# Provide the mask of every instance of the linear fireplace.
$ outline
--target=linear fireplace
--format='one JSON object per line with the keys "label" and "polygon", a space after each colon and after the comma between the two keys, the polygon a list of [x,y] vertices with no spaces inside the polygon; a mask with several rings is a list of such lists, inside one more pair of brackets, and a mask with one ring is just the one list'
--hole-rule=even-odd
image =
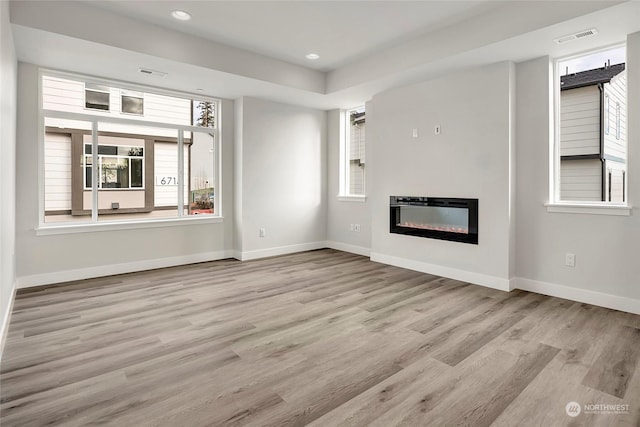
{"label": "linear fireplace", "polygon": [[390,196],[390,233],[409,235],[474,244],[478,244],[478,199],[445,198],[400,196]]}

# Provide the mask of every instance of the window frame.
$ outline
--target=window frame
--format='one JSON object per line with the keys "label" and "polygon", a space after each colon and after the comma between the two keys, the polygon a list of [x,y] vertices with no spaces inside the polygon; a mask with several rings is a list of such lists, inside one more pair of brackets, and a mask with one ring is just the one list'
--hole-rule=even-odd
{"label": "window frame", "polygon": [[[348,109],[342,110],[340,116],[340,152],[339,161],[340,165],[339,182],[339,193],[337,197],[340,201],[357,202],[365,202],[367,197],[366,176],[366,164],[365,162],[363,177],[363,190],[362,194],[352,194],[350,191],[350,155],[351,149],[350,126],[350,116],[352,112],[361,110],[366,113],[366,107],[365,104]],[[365,133],[365,154],[366,152],[366,135]]]}
{"label": "window frame", "polygon": [[[627,216],[631,215],[632,206],[628,203],[625,193],[622,203],[605,201],[568,201],[560,199],[560,166],[561,162],[560,149],[561,105],[561,82],[562,71],[559,63],[572,59],[614,49],[618,47],[627,46],[624,42],[587,50],[572,54],[551,58],[549,70],[551,83],[550,87],[551,93],[551,114],[550,119],[553,124],[550,130],[549,163],[549,201],[544,203],[548,212],[563,213],[588,214],[621,216]],[[603,118],[605,122],[602,126],[603,132],[608,136],[610,123],[608,103],[610,98],[605,93]],[[629,160],[627,156],[626,162],[627,170],[629,169]]]}
{"label": "window frame", "polygon": [[[38,75],[38,223],[35,235],[45,235],[112,230],[160,227],[179,225],[187,223],[217,223],[223,221],[222,171],[221,166],[222,152],[220,99],[202,95],[180,92],[86,76],[79,74],[40,68]],[[91,221],[66,222],[62,223],[45,223],[45,117],[51,118],[84,121],[92,124],[92,147],[93,165],[97,164],[98,150],[98,141],[98,123],[105,123],[168,129],[176,129],[178,136],[178,189],[184,188],[185,168],[184,161],[185,133],[202,132],[213,133],[214,147],[212,160],[214,165],[214,199],[215,213],[207,215],[192,215],[184,214],[184,209],[177,209],[178,217],[166,218],[104,220],[104,216],[98,223],[98,191],[103,191],[96,186],[91,187],[93,201]],[[82,113],[44,109],[43,88],[43,77],[60,78],[81,81],[85,91],[87,84],[121,88],[127,90],[209,102],[215,104],[215,127],[206,127],[158,122],[140,119],[134,114],[129,117],[120,117],[102,114],[111,111],[83,108]],[[184,191],[177,190],[177,206],[187,207]],[[92,167],[92,182],[99,182],[98,167]],[[143,171],[143,188],[136,187],[131,190],[147,189]],[[128,189],[113,189],[121,191],[131,191]],[[84,172],[84,152],[82,168]],[[83,189],[86,182],[83,177]]]}

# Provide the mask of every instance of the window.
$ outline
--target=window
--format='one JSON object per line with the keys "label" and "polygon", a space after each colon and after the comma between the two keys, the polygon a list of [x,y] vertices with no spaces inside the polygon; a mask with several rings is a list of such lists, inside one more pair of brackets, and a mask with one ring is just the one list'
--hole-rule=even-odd
{"label": "window", "polygon": [[621,128],[621,121],[620,123],[621,117],[620,104],[618,101],[616,104],[616,139],[620,140]]}
{"label": "window", "polygon": [[[98,163],[99,189],[115,188],[120,189],[130,189],[143,188],[144,174],[144,148],[131,146],[98,145]],[[92,145],[85,142],[84,149],[84,175],[85,179],[84,186],[85,190],[90,190],[92,187],[92,177],[93,173],[92,166]]]}
{"label": "window", "polygon": [[342,162],[340,196],[351,197],[363,197],[365,194],[365,132],[366,116],[364,106],[345,111],[345,125],[344,142],[341,155]]}
{"label": "window", "polygon": [[[122,222],[188,218],[194,216],[220,216],[219,171],[219,150],[218,101],[213,99],[193,99],[187,95],[163,93],[131,85],[125,88],[107,81],[85,83],[82,77],[59,73],[42,72],[41,112],[44,122],[42,149],[43,184],[41,226],[60,224],[70,225],[83,223]],[[116,107],[109,108],[109,95],[113,93]],[[85,105],[77,103],[85,92]],[[120,98],[122,103],[119,109],[116,103]],[[147,101],[150,108],[143,108]]]}
{"label": "window", "polygon": [[143,115],[143,94],[134,92],[123,91],[121,95],[121,112],[126,114]]}
{"label": "window", "polygon": [[623,204],[626,199],[627,146],[625,137],[626,75],[626,52],[625,45],[556,60],[556,129],[554,165],[554,183],[551,201],[558,202],[595,203],[602,202]]}
{"label": "window", "polygon": [[604,108],[605,114],[604,112],[605,120],[605,134],[608,135],[610,134],[611,117],[610,100],[609,95],[605,93],[605,104]]}
{"label": "window", "polygon": [[109,88],[104,86],[90,85],[85,85],[85,108],[90,109],[106,111],[110,111],[110,92]]}

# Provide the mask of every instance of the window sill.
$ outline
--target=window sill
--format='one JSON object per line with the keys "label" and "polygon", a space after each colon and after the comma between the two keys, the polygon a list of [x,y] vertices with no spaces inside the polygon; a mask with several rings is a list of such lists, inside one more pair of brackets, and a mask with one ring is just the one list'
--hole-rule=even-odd
{"label": "window sill", "polygon": [[632,205],[622,205],[598,203],[557,203],[545,203],[548,212],[559,213],[586,214],[621,216],[631,216]]}
{"label": "window sill", "polygon": [[138,221],[125,221],[76,224],[54,225],[45,225],[35,229],[36,236],[70,234],[122,230],[170,227],[217,223],[222,223],[224,218],[220,216],[216,216],[206,217],[203,216],[195,218],[179,218]]}
{"label": "window sill", "polygon": [[337,197],[338,201],[351,202],[359,202],[363,203],[366,202],[367,197],[365,196],[346,196],[338,195]]}

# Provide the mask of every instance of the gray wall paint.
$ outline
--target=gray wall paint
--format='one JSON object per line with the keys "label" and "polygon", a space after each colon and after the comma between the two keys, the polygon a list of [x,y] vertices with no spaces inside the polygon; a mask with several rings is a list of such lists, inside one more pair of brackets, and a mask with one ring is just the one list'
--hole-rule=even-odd
{"label": "gray wall paint", "polygon": [[233,104],[229,101],[222,101],[222,130],[223,216],[230,219],[222,223],[186,225],[158,228],[41,236],[36,236],[34,231],[38,226],[38,127],[36,123],[38,99],[38,69],[35,65],[20,63],[18,93],[20,101],[18,109],[17,156],[17,192],[20,196],[17,203],[16,240],[17,277],[19,277],[137,262],[141,261],[185,256],[224,251],[232,247],[232,212],[233,202],[232,191],[233,169],[228,166],[233,164]]}
{"label": "gray wall paint", "polygon": [[[340,201],[337,197],[340,191],[339,184],[340,162],[341,115],[339,110],[332,110],[327,113],[328,125],[327,129],[328,143],[328,166],[327,189],[328,212],[327,221],[327,241],[355,246],[369,250],[371,243],[371,213],[368,201],[362,202]],[[365,181],[369,180],[370,158],[367,154],[366,175]],[[350,224],[360,224],[361,232],[350,231]],[[367,118],[370,113],[367,109]]]}
{"label": "gray wall paint", "polygon": [[15,157],[16,145],[16,116],[17,62],[9,19],[9,2],[2,1],[0,5],[0,99],[1,103],[0,116],[0,233],[1,237],[0,246],[0,320],[2,324],[0,328],[0,340],[5,327],[4,320],[7,315],[9,302],[14,289],[15,277],[15,217],[16,183],[15,179],[16,167]]}
{"label": "gray wall paint", "polygon": [[[326,241],[326,112],[248,97],[236,102],[236,110],[241,109],[242,136],[236,140],[237,163],[241,169],[241,180],[236,183],[236,196],[240,198],[242,230],[237,240],[243,253]],[[259,237],[259,228],[266,228],[266,238]]]}
{"label": "gray wall paint", "polygon": [[[549,177],[550,99],[549,86],[550,82],[549,61],[546,57],[519,64],[517,68],[518,99],[517,104],[517,136],[518,140],[517,167],[517,277],[636,299],[640,299],[640,265],[637,260],[640,249],[640,213],[637,207],[640,202],[640,151],[639,145],[640,129],[640,65],[640,33],[634,33],[628,37],[627,43],[629,137],[629,203],[635,206],[630,217],[580,214],[550,213],[544,206],[549,194]],[[572,268],[564,266],[565,252],[576,253],[576,266]]]}
{"label": "gray wall paint", "polygon": [[[371,113],[367,111],[368,157],[373,159],[373,182],[370,181],[372,214],[372,253],[441,266],[494,278],[503,285],[510,278],[511,210],[512,205],[510,184],[513,180],[510,159],[512,149],[510,93],[515,70],[511,63],[504,62],[435,80],[389,91],[375,96],[371,102]],[[404,195],[479,198],[479,245],[473,245],[391,234],[389,232],[389,199],[390,195]],[[434,137],[434,125],[441,125],[442,134]],[[418,128],[419,138],[412,138],[412,128]]]}

